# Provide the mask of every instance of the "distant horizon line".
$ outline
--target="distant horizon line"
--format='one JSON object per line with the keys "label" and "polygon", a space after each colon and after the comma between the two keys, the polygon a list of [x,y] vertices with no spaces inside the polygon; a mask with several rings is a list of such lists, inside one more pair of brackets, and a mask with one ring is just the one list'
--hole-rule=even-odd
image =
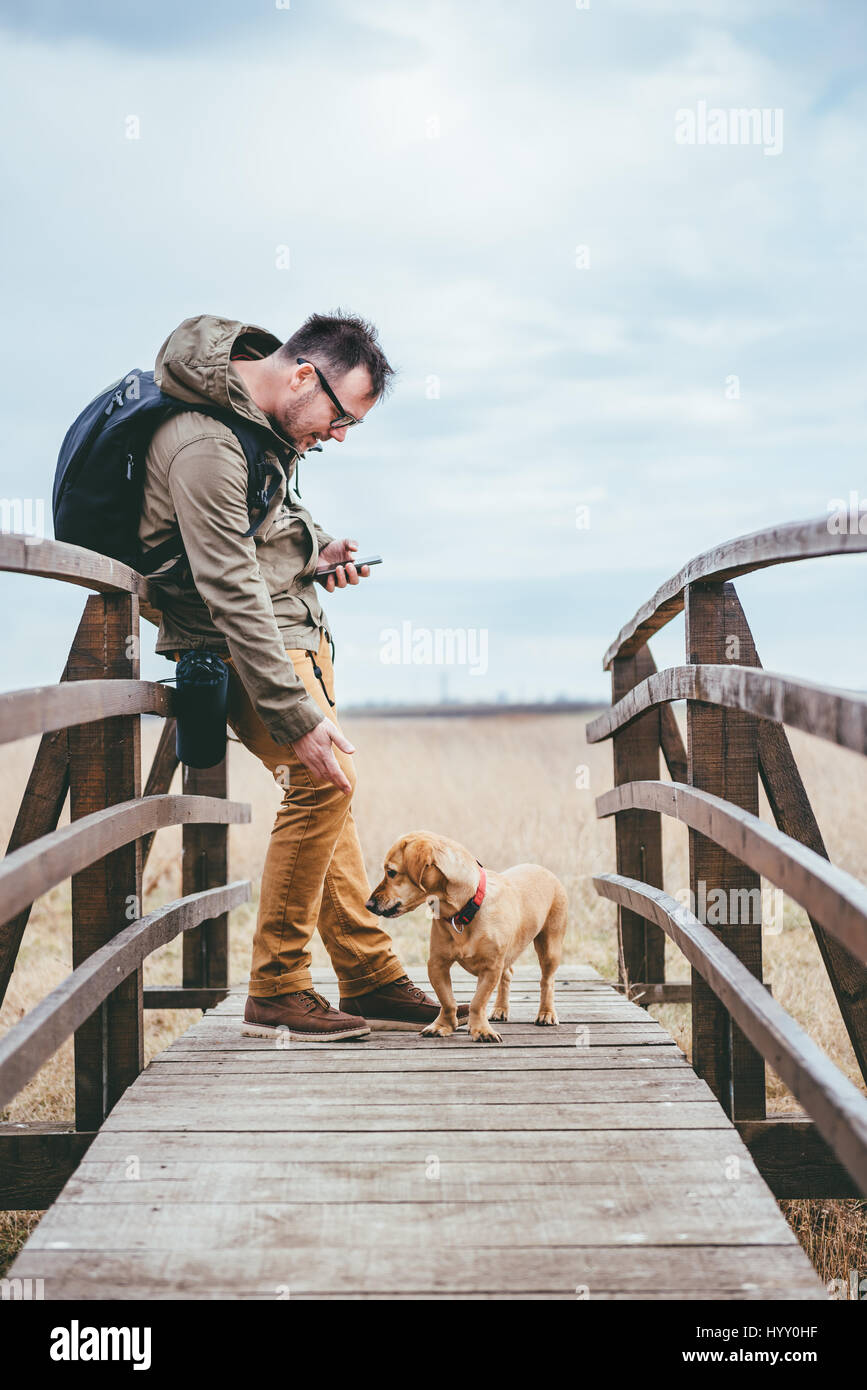
{"label": "distant horizon line", "polygon": [[471,716],[524,713],[554,713],[587,712],[607,707],[608,702],[588,699],[573,700],[563,699],[552,699],[547,701],[511,701],[465,702],[454,700],[424,704],[420,703],[406,704],[395,702],[370,701],[343,706],[340,714],[373,717]]}
{"label": "distant horizon line", "polygon": [[[586,699],[574,700],[552,699],[548,701],[511,701],[463,702],[456,700],[437,703],[407,703],[372,701],[341,706],[341,716],[378,717],[484,716],[506,714],[539,714],[590,713],[608,708],[611,701]],[[146,720],[163,720],[165,716],[153,713],[143,713],[141,717]]]}

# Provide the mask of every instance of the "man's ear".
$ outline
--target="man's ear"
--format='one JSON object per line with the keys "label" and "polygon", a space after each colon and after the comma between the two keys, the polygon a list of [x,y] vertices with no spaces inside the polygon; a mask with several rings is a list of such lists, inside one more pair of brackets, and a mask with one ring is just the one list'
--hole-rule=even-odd
{"label": "man's ear", "polygon": [[299,364],[293,359],[285,367],[287,384],[292,391],[298,393],[307,393],[311,387],[317,384],[317,378],[313,367],[310,363]]}

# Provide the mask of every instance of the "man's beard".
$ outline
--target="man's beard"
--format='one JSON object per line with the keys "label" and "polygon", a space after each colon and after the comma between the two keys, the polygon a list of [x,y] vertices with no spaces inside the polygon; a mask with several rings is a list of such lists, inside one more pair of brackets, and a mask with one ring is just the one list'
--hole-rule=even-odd
{"label": "man's beard", "polygon": [[296,451],[300,452],[300,441],[310,434],[318,433],[307,417],[305,407],[301,404],[297,411],[290,416],[269,415],[269,419],[276,432],[290,444]]}
{"label": "man's beard", "polygon": [[269,420],[276,433],[294,448],[298,450],[297,440],[303,438],[303,431],[298,429],[298,422],[283,421],[279,416],[269,415]]}

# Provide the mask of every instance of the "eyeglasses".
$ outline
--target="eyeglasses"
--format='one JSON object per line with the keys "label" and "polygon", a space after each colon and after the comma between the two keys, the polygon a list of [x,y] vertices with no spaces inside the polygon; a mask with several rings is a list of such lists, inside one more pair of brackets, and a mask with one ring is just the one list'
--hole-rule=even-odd
{"label": "eyeglasses", "polygon": [[299,365],[312,365],[323,389],[339,413],[337,417],[330,422],[330,429],[348,428],[363,423],[344,408],[330,387],[324,375],[320,369],[306,359],[299,357],[296,360]]}

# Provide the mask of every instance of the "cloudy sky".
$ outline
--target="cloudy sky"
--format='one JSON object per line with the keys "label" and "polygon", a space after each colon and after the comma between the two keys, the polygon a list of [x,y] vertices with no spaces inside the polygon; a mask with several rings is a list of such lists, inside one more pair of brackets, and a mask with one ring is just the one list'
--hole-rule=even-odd
{"label": "cloudy sky", "polygon": [[[323,525],[386,560],[365,586],[330,598],[341,700],[602,696],[609,690],[600,656],[621,625],[664,579],[706,546],[772,523],[826,514],[831,500],[857,489],[865,500],[865,69],[867,7],[854,0],[591,0],[587,9],[567,0],[473,0],[473,5],[382,0],[375,6],[332,0],[151,0],[147,7],[0,1],[3,50],[1,181],[6,196],[0,497],[49,500],[57,448],[70,420],[96,391],[131,366],[150,367],[160,343],[184,317],[208,311],[260,324],[285,339],[309,312],[347,306],[374,319],[399,377],[394,394],[357,430],[301,466],[302,498]],[[839,684],[864,687],[864,564],[858,559],[784,567],[739,582],[765,666]],[[5,577],[3,689],[57,680],[84,595],[59,584]],[[487,670],[383,664],[382,633],[408,622],[416,629],[465,628],[487,633]],[[767,111],[766,137],[749,144],[678,142],[678,113],[743,107]],[[654,643],[658,662],[677,661],[683,637],[680,621]],[[143,673],[166,676],[171,666],[146,650]]]}

